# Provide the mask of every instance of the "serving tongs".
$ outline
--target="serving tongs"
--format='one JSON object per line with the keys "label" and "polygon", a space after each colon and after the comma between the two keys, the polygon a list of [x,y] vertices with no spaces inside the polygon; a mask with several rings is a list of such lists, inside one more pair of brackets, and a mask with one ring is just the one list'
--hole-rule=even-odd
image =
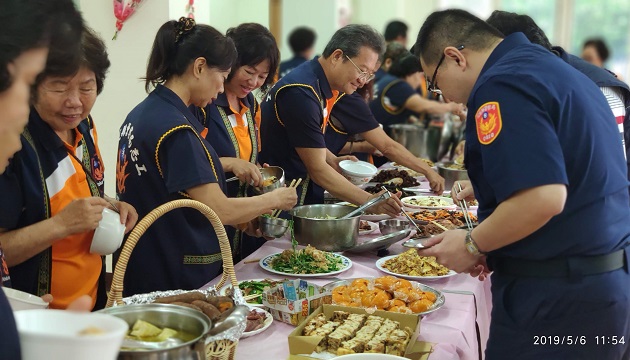
{"label": "serving tongs", "polygon": [[[459,204],[463,211],[463,216],[465,220],[468,231],[472,231],[473,227],[473,223],[471,219],[470,218],[469,211],[467,203],[465,199],[459,200]],[[455,199],[457,195],[458,194],[463,190],[460,182],[456,182],[458,190],[454,198]]]}
{"label": "serving tongs", "polygon": [[386,189],[384,187],[382,188],[386,190],[383,194],[368,201],[354,210],[343,216],[338,219],[346,219],[354,216],[362,212],[366,209],[377,204],[390,198],[391,198],[391,193]]}

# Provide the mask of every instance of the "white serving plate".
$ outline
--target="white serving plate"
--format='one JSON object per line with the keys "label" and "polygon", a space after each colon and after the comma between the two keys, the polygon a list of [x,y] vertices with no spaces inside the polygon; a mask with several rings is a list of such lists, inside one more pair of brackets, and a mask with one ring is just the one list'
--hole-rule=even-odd
{"label": "white serving plate", "polygon": [[458,274],[455,271],[451,270],[445,275],[439,276],[414,276],[402,274],[395,273],[387,269],[382,266],[384,262],[391,259],[396,257],[400,255],[393,255],[391,256],[383,257],[376,261],[376,267],[381,271],[385,273],[393,276],[402,278],[410,280],[420,281],[427,280],[437,280],[451,277]]}
{"label": "white serving plate", "polygon": [[282,253],[276,253],[267,256],[260,260],[259,265],[265,270],[269,272],[281,275],[288,276],[304,278],[311,278],[324,277],[339,274],[346,271],[352,267],[352,261],[348,258],[342,255],[334,253],[329,253],[333,256],[339,258],[342,262],[340,270],[323,273],[311,274],[301,274],[287,273],[279,271],[273,269],[271,263],[273,259]]}
{"label": "white serving plate", "polygon": [[273,322],[273,317],[270,313],[263,309],[259,307],[254,305],[255,306],[250,306],[250,309],[254,310],[258,313],[264,313],[266,316],[264,323],[262,328],[252,331],[248,332],[244,332],[240,337],[241,339],[253,336],[258,334],[261,333],[269,328]]}

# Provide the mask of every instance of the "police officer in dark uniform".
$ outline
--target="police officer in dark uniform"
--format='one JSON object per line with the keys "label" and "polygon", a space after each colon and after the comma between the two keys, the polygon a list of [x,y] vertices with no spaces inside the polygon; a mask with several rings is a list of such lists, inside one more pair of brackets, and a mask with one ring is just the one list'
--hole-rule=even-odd
{"label": "police officer in dark uniform", "polygon": [[440,235],[425,244],[433,248],[420,251],[422,255],[436,256],[439,262],[458,272],[485,273],[486,264],[492,271],[493,310],[485,359],[627,359],[630,354],[630,275],[628,271],[628,245],[630,237],[630,213],[625,161],[620,151],[615,120],[601,92],[593,82],[550,52],[529,42],[521,32],[506,37],[485,22],[462,10],[447,10],[430,15],[420,30],[417,49],[433,90],[454,101],[467,101],[468,109],[465,162],[479,205],[478,217],[481,223],[473,231],[453,230]]}
{"label": "police officer in dark uniform", "polygon": [[[532,43],[540,45],[551,51],[567,63],[585,75],[595,83],[605,95],[617,122],[624,144],[623,150],[626,155],[626,162],[630,165],[630,110],[630,87],[624,82],[620,80],[610,71],[592,64],[574,55],[567,53],[562,47],[552,46],[544,32],[534,21],[530,16],[496,10],[486,21],[505,35],[509,35],[515,32],[523,32]],[[627,176],[630,180],[630,170]]]}

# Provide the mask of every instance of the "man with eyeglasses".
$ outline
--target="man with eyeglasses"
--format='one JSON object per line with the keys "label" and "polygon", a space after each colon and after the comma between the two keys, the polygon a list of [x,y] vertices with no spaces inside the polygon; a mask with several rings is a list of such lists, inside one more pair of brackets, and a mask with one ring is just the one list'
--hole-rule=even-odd
{"label": "man with eyeglasses", "polygon": [[[298,205],[320,203],[323,198],[323,189],[328,190],[334,197],[356,204],[363,204],[375,196],[352,184],[339,173],[339,161],[356,158],[348,156],[338,158],[327,149],[324,135],[332,108],[339,94],[344,93],[349,95],[374,78],[373,71],[384,51],[384,41],[381,35],[369,26],[352,24],[342,28],[335,33],[324,50],[322,57],[304,63],[296,68],[274,85],[261,105],[262,117],[260,132],[262,147],[260,155],[261,162],[275,164],[283,168],[287,181],[302,178],[303,182],[298,189]],[[372,211],[397,216],[400,212],[402,203],[397,197],[393,197],[373,207]]]}
{"label": "man with eyeglasses", "polygon": [[613,114],[600,90],[591,80],[545,49],[532,43],[520,32],[506,37],[482,20],[462,10],[447,10],[429,15],[419,33],[417,51],[434,90],[441,90],[445,97],[468,105],[465,162],[472,185],[464,184],[461,196],[475,195],[479,202],[478,216],[480,223],[475,229],[448,231],[432,238],[420,255],[435,256],[440,263],[458,272],[468,272],[483,279],[491,270],[493,308],[485,359],[630,359],[630,276],[628,269],[630,234],[630,216],[627,171]]}

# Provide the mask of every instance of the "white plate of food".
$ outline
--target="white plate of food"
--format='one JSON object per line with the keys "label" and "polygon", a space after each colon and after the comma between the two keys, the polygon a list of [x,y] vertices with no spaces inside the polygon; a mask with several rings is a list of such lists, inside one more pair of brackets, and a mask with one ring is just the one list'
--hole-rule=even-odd
{"label": "white plate of food", "polygon": [[374,232],[379,227],[377,223],[372,222],[364,220],[360,220],[359,231],[359,235],[361,236],[370,234]]}
{"label": "white plate of food", "polygon": [[[317,250],[318,249],[308,246],[305,248],[297,249],[298,255],[297,260],[293,256],[293,250],[286,250],[281,253],[277,253],[269,255],[260,260],[259,265],[265,270],[275,274],[304,278],[308,277],[313,278],[339,274],[351,268],[353,262],[348,258],[339,254]],[[318,256],[321,252],[326,258],[328,269],[320,267],[312,256],[313,252]]]}
{"label": "white plate of food", "polygon": [[435,280],[447,278],[456,275],[457,273],[439,264],[435,261],[435,257],[423,257],[417,254],[416,249],[410,249],[399,255],[394,255],[381,258],[376,261],[376,267],[381,271],[387,274],[411,280],[421,281],[426,280]]}
{"label": "white plate of food", "polygon": [[264,331],[270,327],[273,321],[272,315],[268,312],[260,307],[250,306],[250,312],[247,317],[247,323],[245,331],[241,336],[241,339],[253,336],[258,334]]}
{"label": "white plate of food", "polygon": [[[287,280],[288,279],[272,279],[267,278],[263,279],[258,279],[242,280],[237,283],[242,292],[244,296],[251,296],[257,294],[262,295],[265,288],[270,288]],[[219,289],[219,294],[225,296],[231,296],[232,292],[232,284],[228,284]],[[262,307],[262,296],[260,296],[255,298],[247,300],[247,305],[250,306]]]}
{"label": "white plate of food", "polygon": [[450,209],[455,208],[455,206],[452,198],[437,196],[409,196],[401,199],[405,207],[413,209]]}

